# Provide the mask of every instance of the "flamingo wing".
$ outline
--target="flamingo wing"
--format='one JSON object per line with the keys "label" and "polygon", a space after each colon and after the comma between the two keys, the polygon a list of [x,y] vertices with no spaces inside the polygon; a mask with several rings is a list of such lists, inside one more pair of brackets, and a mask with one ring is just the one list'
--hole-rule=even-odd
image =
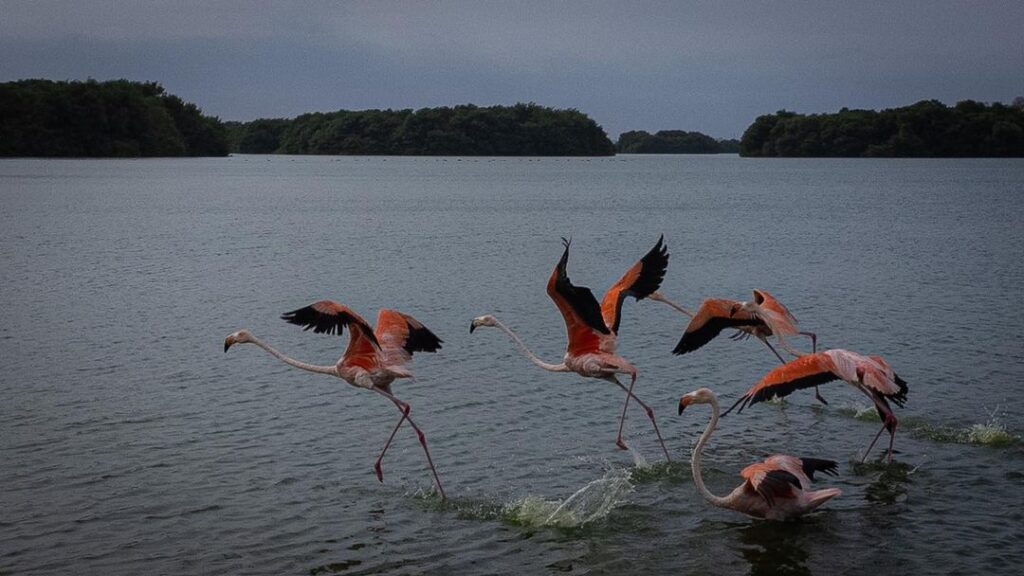
{"label": "flamingo wing", "polygon": [[775,333],[780,332],[790,334],[795,334],[799,331],[797,319],[784,305],[768,292],[758,289],[753,290],[754,301],[763,312],[763,319]]}
{"label": "flamingo wing", "polygon": [[566,271],[569,252],[570,241],[563,239],[565,249],[547,284],[547,293],[555,303],[562,315],[566,325],[568,340],[568,352],[574,355],[600,350],[603,339],[612,334],[604,322],[596,299],[589,288],[574,286],[569,279]]}
{"label": "flamingo wing", "polygon": [[776,367],[770,371],[731,406],[724,414],[727,414],[739,406],[739,413],[747,406],[777,397],[784,397],[799,389],[808,388],[839,379],[844,379],[836,370],[831,358],[824,352],[813,354],[808,354]]}
{"label": "flamingo wing", "polygon": [[879,366],[873,369],[866,369],[864,373],[863,384],[894,402],[898,406],[903,407],[907,398],[908,388],[907,383],[896,374],[885,360],[875,354],[867,357]]}
{"label": "flamingo wing", "polygon": [[744,310],[738,310],[732,315],[732,309],[738,302],[726,299],[708,299],[703,301],[686,328],[681,338],[673,350],[674,354],[681,355],[698,349],[716,337],[725,328],[739,328],[747,326],[763,326],[764,322]]}
{"label": "flamingo wing", "polygon": [[797,476],[805,476],[810,480],[814,480],[814,473],[819,472],[834,476],[838,475],[837,471],[838,463],[830,460],[811,458],[803,458],[787,455],[776,454],[765,459],[764,463],[787,471]]}
{"label": "flamingo wing", "polygon": [[403,365],[407,363],[415,352],[435,352],[440,349],[443,341],[413,317],[394,310],[386,309],[380,309],[374,333],[384,355],[386,365]]}
{"label": "flamingo wing", "polygon": [[601,311],[604,323],[614,333],[618,333],[621,316],[621,310],[623,302],[627,296],[631,296],[638,300],[645,298],[658,289],[663,281],[667,268],[669,255],[663,241],[663,234],[650,251],[626,271],[622,277],[606,292],[601,303]]}
{"label": "flamingo wing", "polygon": [[775,498],[792,498],[796,496],[793,488],[802,489],[799,478],[791,472],[764,462],[750,465],[741,471],[741,476],[746,479],[747,484],[762,497],[769,506],[774,506]]}
{"label": "flamingo wing", "polygon": [[301,326],[306,330],[312,329],[315,333],[341,334],[346,326],[350,329],[350,343],[343,356],[348,361],[355,358],[368,358],[375,357],[380,350],[380,345],[369,324],[361,317],[346,306],[330,300],[322,300],[308,306],[284,314],[280,317],[287,322]]}

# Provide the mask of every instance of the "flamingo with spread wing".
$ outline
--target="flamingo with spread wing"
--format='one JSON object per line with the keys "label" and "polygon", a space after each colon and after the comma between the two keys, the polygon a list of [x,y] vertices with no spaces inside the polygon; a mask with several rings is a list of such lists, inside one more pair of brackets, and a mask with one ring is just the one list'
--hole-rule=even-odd
{"label": "flamingo with spread wing", "polygon": [[862,458],[863,463],[883,431],[889,430],[890,436],[888,460],[891,461],[894,438],[898,421],[889,404],[889,399],[901,408],[906,400],[908,391],[907,383],[899,377],[885,360],[878,356],[866,356],[843,349],[834,349],[803,356],[773,369],[743,395],[725,414],[738,407],[740,413],[746,406],[777,397],[784,397],[799,389],[815,386],[837,380],[843,380],[869,397],[874,405],[882,421],[882,427],[869,445]]}
{"label": "flamingo with spread wing", "polygon": [[[695,313],[666,298],[659,291],[650,295],[651,300],[662,302],[692,318],[673,351],[674,354],[681,355],[697,350],[719,335],[726,327],[738,330],[730,338],[734,340],[745,339],[753,336],[765,344],[782,363],[787,362],[767,339],[772,336],[776,336],[781,347],[795,357],[804,355],[786,343],[785,335],[806,335],[812,339],[812,353],[816,351],[816,333],[799,330],[797,319],[786,307],[767,291],[754,289],[753,300],[744,302],[726,299],[713,298],[704,300]],[[815,387],[816,398],[823,404],[827,403]]]}
{"label": "flamingo with spread wing", "polygon": [[[658,289],[665,275],[669,255],[661,237],[653,248],[629,269],[607,292],[599,305],[590,288],[573,285],[566,274],[570,242],[563,239],[564,251],[547,284],[547,292],[563,316],[568,338],[567,349],[562,363],[553,364],[542,361],[530,351],[516,334],[492,315],[485,315],[472,319],[470,332],[481,326],[499,328],[507,334],[533,363],[543,369],[554,372],[574,372],[585,377],[602,379],[614,383],[627,393],[615,445],[623,449],[628,448],[621,437],[627,408],[631,398],[636,400],[644,409],[653,426],[666,458],[670,459],[659,431],[652,409],[632,392],[639,372],[630,362],[615,353],[617,335],[621,318],[621,308],[626,297],[645,298]],[[618,380],[617,374],[629,374],[631,381],[628,388]]]}
{"label": "flamingo with spread wing", "polygon": [[411,406],[393,395],[390,387],[395,378],[412,378],[412,373],[405,367],[415,352],[435,352],[441,348],[442,341],[413,317],[394,310],[384,309],[379,311],[376,329],[372,329],[366,321],[348,307],[330,300],[322,300],[308,306],[283,314],[282,319],[318,333],[341,334],[347,326],[350,334],[348,346],[336,364],[327,366],[313,365],[290,358],[257,338],[245,329],[234,332],[225,339],[224,352],[236,343],[252,343],[289,365],[308,371],[338,377],[355,387],[370,390],[387,398],[400,410],[401,416],[391,433],[374,465],[374,469],[379,481],[383,482],[381,463],[386,452],[401,425],[406,421],[414,428],[425,453],[440,495],[446,498],[428,448],[425,435],[410,417]]}

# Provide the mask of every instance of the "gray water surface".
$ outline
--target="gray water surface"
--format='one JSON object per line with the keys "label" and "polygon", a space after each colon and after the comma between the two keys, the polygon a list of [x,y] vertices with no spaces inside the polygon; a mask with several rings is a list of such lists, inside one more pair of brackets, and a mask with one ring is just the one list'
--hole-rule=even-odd
{"label": "gray water surface", "polygon": [[[780,573],[808,574],[1009,573],[1024,563],[1024,446],[1024,308],[1024,160],[762,160],[731,157],[641,157],[533,159],[238,156],[195,160],[2,160],[0,172],[0,574],[525,574]],[[795,523],[760,522],[706,504],[689,476],[689,450],[709,418],[703,405],[676,416],[679,395],[708,386],[728,404],[778,362],[759,342],[720,339],[682,358],[670,354],[687,319],[656,302],[626,303],[618,351],[640,369],[636,393],[653,406],[674,463],[666,466],[646,416],[633,405],[625,427],[633,453],[613,445],[624,394],[608,383],[541,371],[523,358],[504,334],[489,328],[467,333],[471,317],[492,312],[513,328],[540,357],[556,363],[564,352],[564,324],[543,288],[568,236],[573,237],[570,278],[599,295],[664,233],[671,255],[663,293],[693,308],[705,297],[747,298],[752,288],[766,289],[785,302],[821,345],[885,356],[910,386],[892,464],[854,464],[878,427],[863,396],[842,383],[822,386],[828,407],[801,391],[780,404],[760,404],[724,419],[705,453],[705,480],[714,493],[731,491],[742,467],[771,452],[836,459],[841,475],[818,482],[844,490],[819,513]],[[243,326],[300,360],[329,365],[339,357],[347,339],[313,334],[279,320],[279,314],[324,298],[339,300],[372,321],[382,306],[413,314],[446,341],[439,354],[417,354],[411,366],[417,377],[394,387],[425,432],[450,501],[439,502],[415,434],[404,427],[384,462],[384,484],[377,483],[371,466],[399,413],[383,399],[329,377],[295,370],[248,344],[223,353],[223,337]]]}

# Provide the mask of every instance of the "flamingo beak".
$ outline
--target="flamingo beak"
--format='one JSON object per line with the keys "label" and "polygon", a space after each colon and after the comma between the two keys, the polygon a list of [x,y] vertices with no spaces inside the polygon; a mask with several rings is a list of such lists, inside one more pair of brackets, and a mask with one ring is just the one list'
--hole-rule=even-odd
{"label": "flamingo beak", "polygon": [[686,407],[690,404],[690,397],[684,396],[679,400],[678,410],[678,414],[681,415]]}
{"label": "flamingo beak", "polygon": [[469,331],[471,335],[474,331],[476,327],[476,324],[473,322],[472,321],[470,327]]}
{"label": "flamingo beak", "polygon": [[224,352],[226,353],[229,349],[234,343],[234,340],[229,337],[225,339],[224,346]]}

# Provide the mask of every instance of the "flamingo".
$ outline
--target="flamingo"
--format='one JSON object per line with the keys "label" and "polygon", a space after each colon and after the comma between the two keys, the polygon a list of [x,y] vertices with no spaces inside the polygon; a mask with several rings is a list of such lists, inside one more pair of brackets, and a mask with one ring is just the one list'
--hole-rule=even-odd
{"label": "flamingo", "polygon": [[784,397],[797,390],[841,379],[859,390],[870,398],[883,422],[881,428],[867,448],[861,460],[864,461],[883,431],[888,430],[890,434],[888,461],[891,462],[893,445],[898,420],[889,405],[888,399],[900,407],[904,405],[908,391],[907,383],[898,376],[884,359],[876,355],[866,356],[843,349],[835,349],[802,356],[770,371],[727,410],[726,415],[738,406],[740,413],[746,406],[775,397]]}
{"label": "flamingo", "polygon": [[401,424],[407,420],[414,429],[425,454],[441,497],[445,500],[445,494],[429,451],[424,433],[410,417],[411,406],[393,395],[390,385],[396,378],[412,378],[413,374],[405,367],[415,352],[435,352],[441,348],[442,341],[413,317],[394,310],[381,309],[378,314],[376,330],[350,308],[331,300],[323,300],[285,314],[280,317],[290,323],[303,326],[305,330],[313,329],[314,333],[341,334],[347,325],[350,335],[348,347],[335,365],[323,366],[313,365],[290,358],[243,329],[228,335],[224,343],[225,353],[233,345],[239,343],[252,343],[289,365],[308,371],[338,377],[353,386],[372,391],[390,400],[401,411],[401,415],[373,466],[379,482],[383,482],[381,463]]}
{"label": "flamingo", "polygon": [[[478,327],[496,327],[504,331],[530,360],[542,369],[553,372],[574,372],[582,376],[606,380],[625,390],[627,395],[620,420],[616,444],[621,449],[628,449],[622,438],[625,414],[630,398],[635,399],[644,409],[653,426],[667,461],[670,457],[660,434],[652,409],[632,392],[639,372],[630,362],[615,353],[617,332],[620,324],[622,303],[628,295],[639,300],[657,290],[665,274],[669,256],[662,236],[651,250],[630,268],[605,294],[600,305],[589,288],[573,285],[566,274],[570,241],[563,238],[564,251],[547,284],[547,292],[562,314],[566,327],[568,342],[563,362],[556,364],[546,363],[533,354],[516,334],[491,314],[473,318],[470,328],[471,333]],[[628,389],[618,379],[617,374],[629,374],[631,381]]]}
{"label": "flamingo", "polygon": [[[787,308],[767,291],[754,289],[752,301],[738,301],[717,298],[705,299],[695,313],[666,298],[658,291],[650,295],[651,300],[661,302],[691,317],[691,320],[673,351],[674,354],[680,355],[697,350],[714,338],[725,328],[734,328],[738,331],[729,338],[736,340],[745,339],[753,336],[763,342],[782,363],[787,363],[767,339],[774,335],[778,338],[780,347],[797,358],[803,353],[793,349],[784,339],[784,335],[800,334],[810,337],[812,342],[812,353],[816,351],[816,333],[800,331],[797,320]],[[827,405],[826,401],[815,386],[816,399]]]}
{"label": "flamingo", "polygon": [[679,403],[679,415],[688,406],[694,404],[710,404],[712,409],[710,421],[693,449],[691,463],[695,485],[703,497],[713,505],[734,510],[753,517],[774,520],[786,520],[796,518],[812,511],[830,499],[841,494],[841,489],[833,488],[809,491],[810,483],[816,471],[836,476],[837,465],[835,461],[810,458],[802,458],[786,455],[773,455],[760,462],[749,465],[740,472],[745,481],[725,497],[716,496],[705,487],[701,473],[701,453],[706,443],[717,426],[720,408],[715,394],[709,388],[702,388],[682,396]]}

